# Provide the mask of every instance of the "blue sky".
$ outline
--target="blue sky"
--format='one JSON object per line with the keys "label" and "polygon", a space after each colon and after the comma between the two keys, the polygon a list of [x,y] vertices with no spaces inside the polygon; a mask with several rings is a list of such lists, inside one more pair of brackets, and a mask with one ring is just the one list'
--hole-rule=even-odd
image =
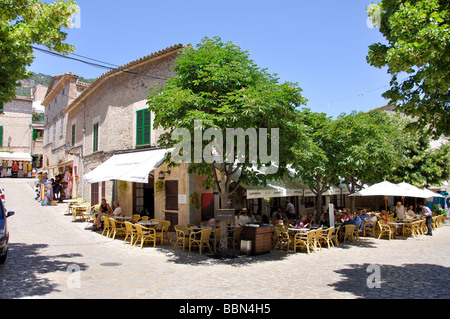
{"label": "blue sky", "polygon": [[[307,107],[317,112],[324,112],[331,116],[358,111],[367,111],[384,105],[388,102],[380,96],[388,87],[390,78],[384,69],[377,69],[367,64],[366,59],[369,44],[385,41],[378,30],[367,26],[366,6],[373,1],[363,0],[348,0],[344,1],[328,0],[283,0],[275,1],[255,0],[225,1],[203,0],[180,1],[128,0],[78,0],[81,11],[79,16],[80,27],[68,30],[67,42],[77,47],[75,53],[118,65],[124,64],[177,43],[196,45],[205,36],[219,36],[225,41],[231,41],[248,52],[257,65],[277,74],[281,81],[297,82],[308,100]],[[33,71],[52,75],[69,72],[88,78],[99,77],[105,70],[36,52],[36,59],[29,69]]]}

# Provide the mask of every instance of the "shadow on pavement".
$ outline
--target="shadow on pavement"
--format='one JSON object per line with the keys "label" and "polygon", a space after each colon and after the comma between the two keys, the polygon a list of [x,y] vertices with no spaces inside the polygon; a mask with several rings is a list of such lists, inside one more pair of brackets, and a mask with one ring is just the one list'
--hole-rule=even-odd
{"label": "shadow on pavement", "polygon": [[367,299],[450,299],[450,268],[439,265],[431,264],[406,264],[401,266],[387,265],[378,265],[366,264],[360,265],[352,264],[347,268],[335,271],[344,279],[336,283],[328,285],[338,291],[352,293],[356,298]]}
{"label": "shadow on pavement", "polygon": [[[42,275],[58,272],[68,274],[69,266],[75,264],[66,260],[69,258],[79,257],[79,254],[65,254],[52,256],[43,254],[40,250],[45,249],[49,246],[44,244],[9,243],[9,248],[8,257],[4,265],[0,265],[0,299],[10,299],[36,297],[43,296],[57,290],[58,284],[54,283],[47,279],[42,277]],[[85,270],[87,265],[76,263],[80,270]]]}

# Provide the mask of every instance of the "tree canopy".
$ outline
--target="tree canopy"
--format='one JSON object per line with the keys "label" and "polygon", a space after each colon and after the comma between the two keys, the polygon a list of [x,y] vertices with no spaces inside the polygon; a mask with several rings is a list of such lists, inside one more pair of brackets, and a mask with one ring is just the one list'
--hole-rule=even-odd
{"label": "tree canopy", "polygon": [[64,42],[67,36],[66,32],[62,31],[62,28],[71,26],[71,17],[77,12],[78,8],[74,1],[62,1],[54,2],[49,4],[40,2],[36,0],[2,0],[0,3],[0,102],[9,102],[15,95],[15,88],[21,84],[17,82],[30,76],[31,72],[26,70],[27,66],[31,65],[34,59],[32,45],[37,44],[44,45],[49,49],[60,53],[65,54],[74,50],[73,46]]}
{"label": "tree canopy", "polygon": [[370,65],[380,68],[387,67],[388,73],[392,75],[389,90],[382,95],[399,111],[418,119],[410,125],[417,127],[426,127],[436,139],[441,135],[450,136],[450,126],[449,122],[450,114],[450,96],[449,92],[450,80],[450,26],[448,22],[450,18],[449,4],[448,0],[384,0],[379,3],[368,6],[367,10],[371,18],[378,23],[380,31],[387,40],[387,44],[377,43],[370,45],[367,60]]}

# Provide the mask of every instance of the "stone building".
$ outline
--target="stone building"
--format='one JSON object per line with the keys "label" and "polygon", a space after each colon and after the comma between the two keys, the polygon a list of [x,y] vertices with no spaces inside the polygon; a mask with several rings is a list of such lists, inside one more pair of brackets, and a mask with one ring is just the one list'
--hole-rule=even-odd
{"label": "stone building", "polygon": [[[145,152],[151,156],[158,148],[158,141],[161,129],[153,126],[154,115],[148,110],[147,97],[152,87],[162,88],[168,78],[174,74],[175,59],[184,45],[178,44],[146,56],[103,74],[74,100],[64,111],[67,116],[67,131],[65,144],[70,143],[69,154],[80,154],[81,159],[78,164],[78,177],[86,176],[100,166],[115,156],[126,155],[118,158],[129,158],[138,157],[138,153]],[[180,223],[186,224],[191,221],[188,199],[189,179],[186,164],[170,170],[164,164],[159,167],[155,166],[141,183],[128,180],[120,180],[120,177],[104,176],[89,183],[78,178],[77,195],[93,205],[99,203],[102,198],[106,198],[109,203],[118,200],[122,209],[128,216],[135,213],[148,214],[151,218],[170,219],[173,225]],[[160,171],[164,177],[165,188],[163,192],[155,192],[155,184],[159,185]]]}
{"label": "stone building", "polygon": [[14,160],[25,162],[32,162],[33,167],[41,167],[43,150],[43,124],[41,115],[42,111],[41,101],[43,93],[47,88],[43,86],[37,86],[31,97],[27,97],[17,96],[8,103],[0,103],[0,146],[1,154],[5,155],[1,158],[7,158],[5,154],[9,154],[8,158]]}
{"label": "stone building", "polygon": [[[49,178],[53,178],[68,171],[75,176],[77,175],[76,168],[78,164],[78,158],[69,154],[66,149],[67,131],[67,115],[64,111],[89,85],[85,83],[78,81],[78,75],[69,73],[53,76],[42,103],[45,108],[44,122],[43,169],[48,172]],[[76,197],[75,187],[71,187],[67,195],[64,191],[63,197]],[[76,179],[71,182],[76,183]]]}

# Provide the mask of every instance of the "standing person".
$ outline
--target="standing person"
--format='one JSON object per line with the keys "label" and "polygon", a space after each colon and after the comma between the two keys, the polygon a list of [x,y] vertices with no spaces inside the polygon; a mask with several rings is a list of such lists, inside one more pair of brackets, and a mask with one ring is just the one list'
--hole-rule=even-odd
{"label": "standing person", "polygon": [[432,212],[430,208],[429,207],[422,204],[420,204],[419,207],[421,208],[424,215],[426,219],[426,223],[428,231],[426,235],[431,236],[432,236],[432,225],[431,227],[432,221]]}
{"label": "standing person", "polygon": [[405,219],[405,209],[401,202],[399,201],[395,207],[394,210],[395,213],[397,218],[402,220]]}
{"label": "standing person", "polygon": [[285,212],[288,219],[294,219],[295,215],[295,208],[294,206],[288,198]]}

